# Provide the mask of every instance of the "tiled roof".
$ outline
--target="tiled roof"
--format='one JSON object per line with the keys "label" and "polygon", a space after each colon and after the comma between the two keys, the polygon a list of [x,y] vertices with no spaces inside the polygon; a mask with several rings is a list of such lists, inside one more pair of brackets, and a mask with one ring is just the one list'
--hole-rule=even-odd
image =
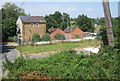
{"label": "tiled roof", "polygon": [[71,28],[69,27],[65,29],[64,32],[68,33],[72,32],[75,28]]}
{"label": "tiled roof", "polygon": [[27,23],[32,22],[34,23],[39,22],[46,22],[46,21],[43,16],[19,16],[23,23]]}
{"label": "tiled roof", "polygon": [[51,27],[48,31],[50,33],[54,32],[54,30],[55,32],[57,28],[55,28]]}

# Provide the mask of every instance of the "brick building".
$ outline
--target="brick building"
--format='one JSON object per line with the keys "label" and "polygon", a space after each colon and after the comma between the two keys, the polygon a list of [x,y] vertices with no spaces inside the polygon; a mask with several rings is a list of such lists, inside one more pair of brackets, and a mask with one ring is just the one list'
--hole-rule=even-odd
{"label": "brick building", "polygon": [[46,32],[46,20],[42,17],[44,16],[19,16],[16,23],[17,27],[17,33],[16,31],[17,37],[19,40],[20,41],[28,41],[32,40],[32,38],[33,34],[38,33],[40,36],[41,38]]}
{"label": "brick building", "polygon": [[80,38],[82,37],[83,31],[81,29],[77,28],[71,28],[69,27],[64,30],[64,31],[66,34],[65,38],[67,39],[71,39]]}
{"label": "brick building", "polygon": [[66,33],[64,31],[59,28],[53,28],[53,27],[48,30],[48,31],[50,34],[51,39],[55,39],[54,36],[59,33],[64,35],[65,37]]}

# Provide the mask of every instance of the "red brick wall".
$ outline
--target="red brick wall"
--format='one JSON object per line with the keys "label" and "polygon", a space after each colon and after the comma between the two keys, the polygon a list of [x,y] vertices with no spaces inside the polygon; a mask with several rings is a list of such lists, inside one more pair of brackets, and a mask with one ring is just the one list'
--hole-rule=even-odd
{"label": "red brick wall", "polygon": [[69,32],[69,37],[70,39],[74,39],[74,35],[76,35],[77,34],[80,38],[83,33],[83,31],[78,28],[77,28],[75,29],[70,33]]}
{"label": "red brick wall", "polygon": [[60,29],[58,28],[57,27],[56,31],[52,32],[50,35],[51,39],[54,39],[54,36],[59,33],[63,34],[65,36],[66,33]]}

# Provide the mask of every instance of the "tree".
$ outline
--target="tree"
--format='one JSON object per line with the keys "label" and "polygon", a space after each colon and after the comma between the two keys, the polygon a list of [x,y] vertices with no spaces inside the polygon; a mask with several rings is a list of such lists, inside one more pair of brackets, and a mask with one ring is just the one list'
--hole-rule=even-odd
{"label": "tree", "polygon": [[46,14],[45,18],[47,22],[46,25],[47,23],[47,30],[52,27],[57,28],[59,28],[63,30],[67,28],[69,25],[70,27],[70,18],[69,14],[65,13],[62,14],[61,12],[57,11],[53,14],[47,15]]}
{"label": "tree", "polygon": [[67,27],[65,22],[63,20],[60,24],[60,27],[59,28],[63,30],[65,30]]}
{"label": "tree", "polygon": [[120,21],[120,17],[114,17],[116,18],[112,18],[113,25],[112,23],[114,31],[115,42],[115,46],[120,49],[120,23],[119,25]]}
{"label": "tree", "polygon": [[94,28],[95,29],[92,22],[92,19],[87,17],[88,16],[81,14],[83,15],[79,15],[75,20],[79,28],[84,31],[90,32],[94,32]]}
{"label": "tree", "polygon": [[57,11],[52,15],[52,16],[55,21],[59,24],[62,22],[62,16],[61,12]]}
{"label": "tree", "polygon": [[13,37],[15,35],[16,31],[16,24],[15,24],[17,19],[19,15],[26,15],[24,11],[24,9],[20,8],[16,5],[13,3],[5,3],[2,7],[1,9],[2,13],[2,33],[3,31],[2,37],[3,41],[7,41],[8,37],[11,36]]}
{"label": "tree", "polygon": [[105,26],[105,17],[102,17],[98,18],[92,19],[93,23],[98,25]]}
{"label": "tree", "polygon": [[46,22],[46,30],[50,29],[52,27],[56,27],[54,28],[58,27],[58,24],[52,16],[52,15],[47,16],[46,14],[45,18]]}
{"label": "tree", "polygon": [[107,29],[107,34],[108,42],[110,46],[114,45],[114,39],[112,27],[111,16],[110,11],[109,4],[108,0],[103,0],[103,5],[105,17]]}
{"label": "tree", "polygon": [[71,22],[69,14],[65,13],[63,13],[63,21],[64,21],[66,25],[64,26],[69,27],[70,25],[70,20]]}

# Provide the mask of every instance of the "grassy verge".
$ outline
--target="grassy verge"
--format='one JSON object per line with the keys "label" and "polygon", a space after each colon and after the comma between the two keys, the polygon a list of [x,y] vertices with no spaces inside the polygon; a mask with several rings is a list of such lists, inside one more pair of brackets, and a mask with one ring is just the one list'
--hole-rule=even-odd
{"label": "grassy verge", "polygon": [[36,46],[32,46],[28,45],[29,46],[21,46],[15,47],[23,54],[29,54],[40,53],[45,52],[56,51],[60,51],[69,50],[80,47],[81,48],[91,46],[97,46],[98,44],[97,40],[89,40],[91,41],[87,40],[83,40],[85,41],[73,42],[68,42],[70,43],[66,42],[63,43],[51,44],[52,45],[48,44],[40,45]]}

